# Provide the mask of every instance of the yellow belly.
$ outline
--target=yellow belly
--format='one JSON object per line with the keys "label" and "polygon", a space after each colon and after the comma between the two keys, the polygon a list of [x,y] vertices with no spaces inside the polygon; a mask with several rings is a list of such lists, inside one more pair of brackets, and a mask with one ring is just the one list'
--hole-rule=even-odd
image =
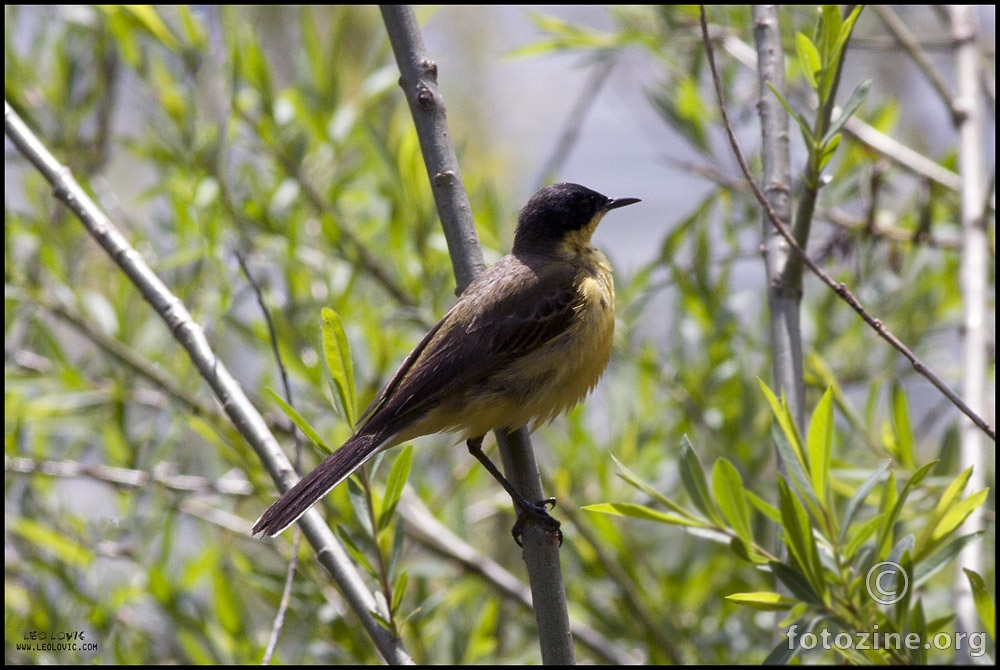
{"label": "yellow belly", "polygon": [[442,416],[462,416],[461,422],[436,429],[458,433],[461,440],[482,436],[494,429],[511,430],[530,423],[533,430],[573,407],[592,390],[602,375],[610,358],[614,335],[614,294],[610,267],[602,254],[592,274],[583,274],[576,284],[582,299],[577,307],[574,323],[562,334],[524,357],[510,367],[495,374],[485,383],[428,414],[419,430],[438,423]]}

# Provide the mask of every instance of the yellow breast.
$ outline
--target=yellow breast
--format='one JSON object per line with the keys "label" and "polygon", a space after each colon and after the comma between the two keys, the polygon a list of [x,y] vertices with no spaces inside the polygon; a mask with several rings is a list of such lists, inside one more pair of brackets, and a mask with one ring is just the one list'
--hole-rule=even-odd
{"label": "yellow breast", "polygon": [[475,432],[489,422],[494,427],[513,429],[530,423],[533,430],[578,404],[597,384],[609,361],[614,337],[614,292],[610,265],[599,251],[591,246],[588,254],[582,257],[576,283],[580,299],[576,306],[574,323],[561,335],[522,359],[503,376],[514,381],[523,392],[515,405],[507,402],[482,403],[481,424],[469,432]]}

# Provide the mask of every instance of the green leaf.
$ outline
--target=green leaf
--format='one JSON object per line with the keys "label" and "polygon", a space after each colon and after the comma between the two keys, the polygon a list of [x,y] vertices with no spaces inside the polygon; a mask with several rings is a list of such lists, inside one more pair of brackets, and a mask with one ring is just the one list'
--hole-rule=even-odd
{"label": "green leaf", "polygon": [[898,385],[893,388],[892,397],[893,408],[892,417],[896,442],[896,455],[903,467],[912,468],[914,463],[913,451],[914,447],[914,441],[908,413],[906,395]]}
{"label": "green leaf", "polygon": [[378,579],[378,574],[372,566],[364,552],[359,549],[351,535],[345,527],[338,524],[335,528],[336,534],[356,565],[360,565],[374,578]]}
{"label": "green leaf", "polygon": [[862,524],[852,533],[850,541],[845,546],[843,550],[844,559],[849,561],[853,559],[858,550],[875,532],[880,526],[886,513],[882,513]]}
{"label": "green leaf", "polygon": [[355,426],[356,416],[355,385],[352,359],[350,353],[350,347],[339,315],[330,308],[322,308],[322,343],[325,360],[346,417],[351,426]]}
{"label": "green leaf", "polygon": [[748,606],[758,610],[769,611],[779,611],[789,609],[798,603],[777,593],[771,592],[747,592],[745,593],[738,593],[726,596],[726,599],[737,604]]}
{"label": "green leaf", "polygon": [[957,529],[975,509],[982,505],[989,493],[988,487],[973,494],[964,500],[952,506],[937,525],[931,537],[931,542],[936,543]]}
{"label": "green leaf", "polygon": [[822,578],[822,569],[819,563],[811,526],[808,514],[796,495],[791,490],[783,477],[778,477],[780,509],[782,516],[782,525],[787,543],[792,554],[801,566],[813,587],[822,594],[825,589],[825,583]]}
{"label": "green leaf", "polygon": [[213,611],[216,620],[227,633],[235,637],[240,636],[244,633],[240,606],[241,602],[237,595],[227,570],[216,568],[213,573]]}
{"label": "green leaf", "polygon": [[376,540],[376,530],[372,524],[372,518],[369,512],[369,503],[368,496],[362,484],[366,484],[368,475],[364,468],[361,468],[360,473],[348,478],[348,496],[351,506],[352,513],[369,538]]}
{"label": "green leaf", "polygon": [[784,467],[790,483],[799,491],[814,514],[814,518],[820,518],[822,514],[821,509],[813,491],[812,486],[803,466],[803,462],[799,455],[792,447],[790,442],[786,438],[786,434],[777,427],[772,425],[772,438],[776,447],[781,463]]}
{"label": "green leaf", "polygon": [[325,442],[314,428],[290,405],[272,388],[267,387],[266,391],[282,410],[304,434],[311,442],[321,448],[328,453],[335,451]]}
{"label": "green leaf", "polygon": [[918,588],[944,567],[963,551],[966,546],[982,538],[984,531],[979,531],[956,538],[952,541],[934,553],[916,562],[913,576],[914,588]]}
{"label": "green leaf", "polygon": [[821,149],[819,157],[818,170],[820,171],[824,170],[835,153],[840,143],[841,139],[841,134],[835,134]]}
{"label": "green leaf", "polygon": [[839,7],[835,5],[823,5],[821,15],[819,41],[823,49],[823,64],[828,68],[835,67],[838,50],[838,41],[843,23]]}
{"label": "green leaf", "polygon": [[753,542],[750,511],[745,493],[741,476],[735,466],[725,458],[719,458],[713,467],[712,480],[712,487],[715,500],[722,514],[742,541],[749,547]]}
{"label": "green leaf", "polygon": [[846,506],[838,539],[838,544],[844,541],[846,533],[859,509],[876,484],[881,480],[883,475],[890,465],[891,461],[886,460],[877,468],[871,474],[854,493]]}
{"label": "green leaf", "polygon": [[750,503],[760,512],[772,521],[778,524],[781,524],[781,515],[779,510],[773,505],[749,490],[745,490],[745,494]]}
{"label": "green leaf", "polygon": [[821,145],[826,146],[832,143],[833,139],[840,131],[846,122],[853,116],[864,101],[870,89],[872,83],[872,79],[866,79],[855,88],[851,96],[838,117],[831,125],[823,139]]}
{"label": "green leaf", "polygon": [[378,525],[380,530],[385,527],[395,510],[409,475],[412,463],[412,445],[406,445],[396,458],[386,481],[385,493],[382,501],[381,510],[378,517]]}
{"label": "green leaf", "polygon": [[408,573],[404,571],[400,574],[393,587],[392,596],[391,610],[394,615],[398,612],[404,596],[405,595],[408,582]]}
{"label": "green leaf", "polygon": [[800,600],[806,603],[823,606],[823,600],[816,592],[806,577],[792,567],[786,564],[774,561],[767,562],[772,572],[778,580],[788,588],[790,592]]}
{"label": "green leaf", "polygon": [[685,435],[682,439],[682,443],[679,463],[681,479],[687,492],[696,508],[717,526],[724,526],[723,521],[714,502],[710,497],[707,481],[703,467],[691,443]]}
{"label": "green leaf", "polygon": [[83,569],[90,565],[93,554],[86,546],[76,542],[73,538],[46,525],[25,517],[6,518],[6,525],[9,531],[19,536],[37,549],[49,554],[61,563],[71,568]]}
{"label": "green leaf", "polygon": [[672,500],[668,498],[644,481],[612,455],[610,456],[620,470],[619,476],[624,480],[634,487],[652,497],[679,514],[699,524],[701,523],[697,516],[689,512],[680,505]]}
{"label": "green leaf", "polygon": [[909,494],[927,475],[938,462],[934,460],[919,468],[909,479],[893,505],[890,513],[886,516],[880,529],[875,552],[876,557],[885,556],[892,539],[892,530],[906,501]]}
{"label": "green leaf", "polygon": [[837,38],[835,48],[838,53],[842,53],[845,48],[849,40],[856,22],[864,6],[858,4],[842,22],[840,28]]}
{"label": "green leaf", "polygon": [[800,437],[794,420],[791,415],[783,394],[781,401],[763,381],[758,378],[758,384],[762,390],[776,420],[795,455],[795,459],[801,467],[804,472],[807,467]]}
{"label": "green leaf", "polygon": [[806,118],[793,110],[790,105],[781,93],[775,88],[771,82],[767,82],[767,85],[789,115],[797,124],[803,137],[804,142],[810,153],[814,152],[815,141],[815,137]]}
{"label": "green leaf", "polygon": [[825,506],[828,499],[827,494],[830,471],[834,419],[833,414],[833,397],[831,389],[828,387],[819,402],[812,416],[807,433],[807,447],[811,481],[817,498],[821,505]]}
{"label": "green leaf", "polygon": [[816,47],[808,37],[799,31],[796,35],[796,49],[800,66],[809,83],[810,87],[814,90],[818,90],[818,85],[816,74],[822,70],[822,64],[820,54]]}
{"label": "green leaf", "polygon": [[975,605],[980,618],[990,638],[995,641],[995,624],[996,610],[984,579],[976,572],[967,568],[962,568],[968,578],[972,589]]}
{"label": "green leaf", "polygon": [[952,508],[954,504],[961,496],[973,471],[973,466],[969,466],[966,470],[960,473],[948,486],[940,498],[931,517],[928,521],[918,539],[917,546],[922,547],[921,554],[926,551],[926,546],[931,542],[931,538],[940,522],[948,511]]}
{"label": "green leaf", "polygon": [[619,516],[623,516],[669,524],[701,528],[708,528],[712,526],[703,522],[693,520],[687,517],[661,512],[645,506],[633,503],[599,503],[593,505],[583,506],[583,510]]}
{"label": "green leaf", "polygon": [[167,48],[177,53],[181,53],[182,45],[159,15],[154,7],[149,5],[97,5],[100,9],[109,15],[116,13],[124,19],[126,23],[144,32]]}

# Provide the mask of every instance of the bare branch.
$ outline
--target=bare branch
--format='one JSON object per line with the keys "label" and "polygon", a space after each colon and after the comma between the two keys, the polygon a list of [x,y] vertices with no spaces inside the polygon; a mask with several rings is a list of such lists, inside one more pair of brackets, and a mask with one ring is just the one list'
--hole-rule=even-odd
{"label": "bare branch", "polygon": [[851,306],[878,334],[907,358],[916,371],[926,378],[995,442],[995,430],[974,411],[935,373],[928,367],[877,319],[869,314],[845,284],[837,282],[811,260],[771,206],[755,181],[746,159],[739,146],[725,108],[723,92],[714,57],[714,48],[708,34],[707,21],[702,7],[701,18],[703,37],[715,88],[725,129],[736,158],[757,200],[788,243],[801,257],[806,266],[841,298]]}
{"label": "bare branch", "polygon": [[936,69],[920,43],[907,27],[905,23],[890,6],[882,5],[874,5],[874,9],[894,38],[916,64],[938,94],[941,100],[948,108],[954,121],[958,112],[953,103],[953,95],[943,77]]}

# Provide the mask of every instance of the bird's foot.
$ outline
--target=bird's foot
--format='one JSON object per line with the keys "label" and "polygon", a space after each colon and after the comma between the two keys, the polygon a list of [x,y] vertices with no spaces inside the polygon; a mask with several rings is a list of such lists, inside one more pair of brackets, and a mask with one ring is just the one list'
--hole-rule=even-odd
{"label": "bird's foot", "polygon": [[523,548],[522,537],[523,526],[531,516],[544,530],[557,536],[560,548],[563,541],[563,534],[560,528],[560,522],[549,514],[548,509],[554,507],[556,503],[555,498],[549,498],[535,503],[525,502],[523,506],[519,505],[520,509],[517,520],[511,531],[516,543]]}

